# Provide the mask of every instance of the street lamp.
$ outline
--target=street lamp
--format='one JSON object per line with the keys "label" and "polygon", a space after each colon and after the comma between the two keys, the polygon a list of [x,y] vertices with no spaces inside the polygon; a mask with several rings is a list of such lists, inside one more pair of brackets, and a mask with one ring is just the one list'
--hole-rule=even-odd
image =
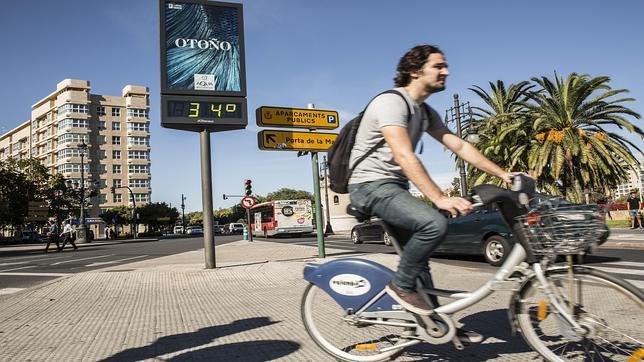
{"label": "street lamp", "polygon": [[84,168],[84,159],[85,153],[88,149],[88,145],[83,141],[76,146],[80,150],[81,164],[81,169],[80,192],[80,202],[81,200],[80,209],[80,225],[77,231],[77,241],[80,243],[87,243],[86,232],[86,227],[84,211],[85,199],[85,191]]}
{"label": "street lamp", "polygon": [[[184,200],[185,202],[186,198],[183,193],[181,196],[182,201],[181,205],[182,213],[182,234],[185,234],[186,230],[185,215],[185,205]],[[224,199],[226,199],[225,195],[224,194]]]}
{"label": "street lamp", "polygon": [[[456,133],[459,138],[462,138],[462,128],[461,119],[462,113],[465,113],[466,107],[469,118],[469,122],[472,124],[472,114],[469,102],[461,103],[460,104],[458,94],[454,94],[454,106],[446,111],[445,120],[446,125],[451,122],[454,122],[456,126]],[[466,173],[464,161],[460,158],[458,158],[458,162],[460,183],[460,193],[463,198],[467,195],[467,190]],[[467,141],[471,143],[475,143],[479,141],[479,137],[473,124],[469,133],[468,131]]]}

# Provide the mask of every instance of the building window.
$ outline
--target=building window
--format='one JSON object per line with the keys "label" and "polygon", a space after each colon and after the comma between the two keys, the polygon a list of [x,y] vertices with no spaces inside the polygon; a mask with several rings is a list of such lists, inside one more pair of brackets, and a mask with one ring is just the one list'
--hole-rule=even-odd
{"label": "building window", "polygon": [[121,143],[121,137],[119,136],[112,136],[112,144],[115,145],[120,145]]}
{"label": "building window", "polygon": [[119,150],[113,150],[112,153],[112,158],[115,159],[121,159],[121,151]]}
{"label": "building window", "polygon": [[339,205],[339,196],[335,195],[334,194],[333,201],[334,205]]}
{"label": "building window", "polygon": [[111,113],[113,117],[117,117],[120,116],[120,108],[112,108]]}
{"label": "building window", "polygon": [[127,111],[127,116],[129,117],[133,117],[148,118],[149,114],[149,111],[146,109],[140,109],[132,108],[128,108]]}
{"label": "building window", "polygon": [[113,165],[113,173],[115,174],[119,174],[121,173],[121,169],[122,169],[121,165]]}
{"label": "building window", "polygon": [[75,157],[80,157],[80,155],[81,151],[77,148],[64,148],[66,149],[59,150],[57,153],[58,159],[61,159]]}
{"label": "building window", "polygon": [[98,129],[101,130],[105,130],[106,128],[106,122],[104,121],[98,121]]}
{"label": "building window", "polygon": [[137,174],[135,173],[144,174],[148,174],[149,172],[149,166],[147,165],[129,165],[128,168],[128,173],[130,173]]}
{"label": "building window", "polygon": [[145,188],[150,187],[150,180],[144,179],[130,179],[129,182],[129,187],[138,188]]}
{"label": "building window", "polygon": [[112,122],[112,130],[115,131],[119,131],[121,129],[120,126],[120,122]]}
{"label": "building window", "polygon": [[130,136],[126,139],[128,140],[128,144],[139,145],[149,145],[149,138],[147,137],[142,137]]}
{"label": "building window", "polygon": [[134,193],[134,198],[136,202],[149,202],[150,200],[150,195],[146,193]]}
{"label": "building window", "polygon": [[87,104],[79,104],[67,103],[57,108],[57,113],[59,116],[63,114],[71,112],[76,113],[83,113],[88,114],[89,110]]}
{"label": "building window", "polygon": [[106,108],[103,106],[98,106],[96,109],[96,115],[99,116],[105,116],[106,114]]}
{"label": "building window", "polygon": [[130,150],[129,152],[128,150],[128,159],[137,159],[148,160],[149,158],[149,152],[147,151]]}
{"label": "building window", "polygon": [[59,131],[63,130],[67,128],[88,128],[89,124],[88,120],[66,118],[58,122],[57,126],[58,130]]}
{"label": "building window", "polygon": [[140,131],[149,132],[149,125],[148,123],[134,122],[128,122],[127,125],[127,130],[130,131]]}
{"label": "building window", "polygon": [[[61,173],[77,173],[81,172],[81,164],[71,163],[65,163],[67,164],[59,165],[57,168],[58,172]],[[89,173],[89,165],[85,163],[83,168],[85,173]]]}
{"label": "building window", "polygon": [[116,203],[121,203],[122,201],[122,194],[118,193],[115,193],[113,196],[113,202]]}
{"label": "building window", "polygon": [[107,195],[105,194],[100,194],[99,197],[99,202],[100,204],[107,203]]}
{"label": "building window", "polygon": [[58,138],[58,144],[71,143],[79,143],[83,142],[87,144],[88,142],[89,144],[89,139],[87,134],[69,133],[65,133],[67,134],[60,135]]}

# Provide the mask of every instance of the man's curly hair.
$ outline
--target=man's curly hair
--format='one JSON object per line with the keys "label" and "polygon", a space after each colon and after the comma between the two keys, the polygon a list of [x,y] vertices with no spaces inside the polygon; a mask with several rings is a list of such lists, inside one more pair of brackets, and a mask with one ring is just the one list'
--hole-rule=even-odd
{"label": "man's curly hair", "polygon": [[408,85],[411,81],[411,72],[420,70],[426,63],[430,54],[435,53],[444,54],[438,47],[431,45],[418,45],[409,50],[400,60],[397,67],[397,74],[394,80],[396,87],[403,87]]}

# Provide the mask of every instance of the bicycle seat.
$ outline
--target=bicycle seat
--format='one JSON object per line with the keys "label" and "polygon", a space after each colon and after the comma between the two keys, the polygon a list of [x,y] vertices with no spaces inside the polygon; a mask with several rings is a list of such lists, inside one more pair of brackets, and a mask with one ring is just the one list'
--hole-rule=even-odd
{"label": "bicycle seat", "polygon": [[371,218],[371,215],[366,214],[360,211],[353,206],[354,205],[349,204],[346,209],[347,214],[348,214],[354,217],[360,222],[362,222]]}

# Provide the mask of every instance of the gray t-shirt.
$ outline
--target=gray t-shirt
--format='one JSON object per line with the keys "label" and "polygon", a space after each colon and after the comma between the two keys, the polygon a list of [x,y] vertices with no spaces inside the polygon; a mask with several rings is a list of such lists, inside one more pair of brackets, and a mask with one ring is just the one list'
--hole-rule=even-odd
{"label": "gray t-shirt", "polygon": [[[375,98],[366,109],[357,133],[354,147],[351,153],[350,161],[352,166],[361,157],[384,138],[380,128],[393,125],[407,127],[414,150],[424,131],[425,132],[433,131],[445,127],[438,113],[429,106],[429,116],[424,108],[411,99],[403,87],[394,89],[403,94],[404,98],[397,94],[393,93],[382,94]],[[384,179],[397,179],[404,183],[408,181],[400,167],[394,160],[391,148],[386,143],[361,162],[354,170],[348,184],[356,184]],[[412,111],[412,116],[409,122],[407,120],[409,107]]]}

